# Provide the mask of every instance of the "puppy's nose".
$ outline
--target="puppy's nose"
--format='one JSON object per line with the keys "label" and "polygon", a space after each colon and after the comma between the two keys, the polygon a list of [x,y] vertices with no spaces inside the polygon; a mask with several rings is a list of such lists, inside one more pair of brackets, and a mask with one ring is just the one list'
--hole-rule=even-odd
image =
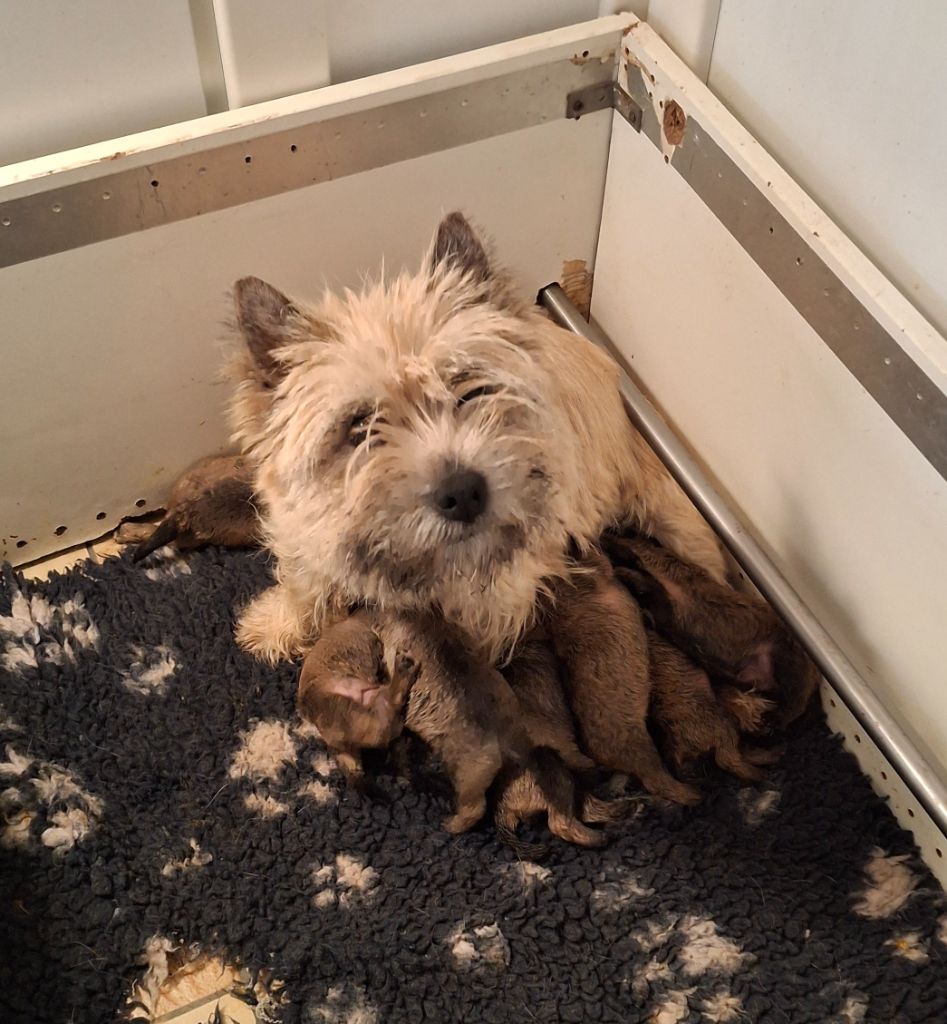
{"label": "puppy's nose", "polygon": [[488,486],[485,477],[477,471],[468,469],[457,469],[446,476],[435,490],[433,499],[435,507],[444,518],[456,522],[471,523],[481,515],[487,506],[488,498]]}

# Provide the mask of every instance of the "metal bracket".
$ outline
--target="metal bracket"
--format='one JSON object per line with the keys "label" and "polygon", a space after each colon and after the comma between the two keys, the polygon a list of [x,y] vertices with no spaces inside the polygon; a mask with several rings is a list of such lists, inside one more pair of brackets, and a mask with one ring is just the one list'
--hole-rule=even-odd
{"label": "metal bracket", "polygon": [[640,133],[642,122],[642,110],[627,92],[616,82],[606,82],[587,86],[568,94],[566,106],[566,118],[577,120],[587,114],[606,109],[615,109],[630,126]]}

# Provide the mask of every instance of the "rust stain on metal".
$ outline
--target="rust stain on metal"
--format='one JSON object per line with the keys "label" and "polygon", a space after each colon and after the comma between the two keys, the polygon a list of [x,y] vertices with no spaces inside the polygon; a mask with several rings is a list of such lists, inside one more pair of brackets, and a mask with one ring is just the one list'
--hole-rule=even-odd
{"label": "rust stain on metal", "polygon": [[572,259],[563,261],[560,279],[560,285],[568,298],[577,308],[585,319],[589,319],[590,311],[593,279],[585,260],[579,259]]}
{"label": "rust stain on metal", "polygon": [[663,121],[663,129],[665,137],[668,143],[675,146],[680,145],[684,136],[686,125],[686,116],[680,105],[675,100],[669,100],[664,108]]}

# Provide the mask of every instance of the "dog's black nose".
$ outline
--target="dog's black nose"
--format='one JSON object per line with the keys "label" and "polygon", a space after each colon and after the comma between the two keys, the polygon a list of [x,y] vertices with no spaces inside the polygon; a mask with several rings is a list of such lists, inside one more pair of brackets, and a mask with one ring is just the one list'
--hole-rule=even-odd
{"label": "dog's black nose", "polygon": [[445,477],[434,492],[434,505],[442,516],[448,520],[465,523],[471,523],[483,513],[487,505],[488,497],[488,486],[485,477],[477,471],[468,469],[457,469]]}

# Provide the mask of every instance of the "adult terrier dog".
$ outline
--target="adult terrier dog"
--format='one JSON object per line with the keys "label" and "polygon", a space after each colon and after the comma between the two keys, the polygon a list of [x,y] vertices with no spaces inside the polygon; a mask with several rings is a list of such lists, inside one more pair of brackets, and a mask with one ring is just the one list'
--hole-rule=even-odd
{"label": "adult terrier dog", "polygon": [[244,278],[235,285],[237,320],[245,345],[237,363],[238,386],[231,406],[236,438],[255,466],[264,538],[278,561],[277,582],[244,610],[236,632],[241,646],[272,662],[306,648],[331,610],[363,601],[387,609],[435,609],[465,631],[491,661],[503,656],[532,622],[537,595],[570,569],[570,540],[583,552],[611,524],[634,524],[723,580],[724,561],[713,534],[631,425],[619,397],[616,366],[592,344],[556,326],[520,299],[463,216],[454,212],[441,223],[420,272],[323,298],[319,305],[300,305],[257,278]]}

